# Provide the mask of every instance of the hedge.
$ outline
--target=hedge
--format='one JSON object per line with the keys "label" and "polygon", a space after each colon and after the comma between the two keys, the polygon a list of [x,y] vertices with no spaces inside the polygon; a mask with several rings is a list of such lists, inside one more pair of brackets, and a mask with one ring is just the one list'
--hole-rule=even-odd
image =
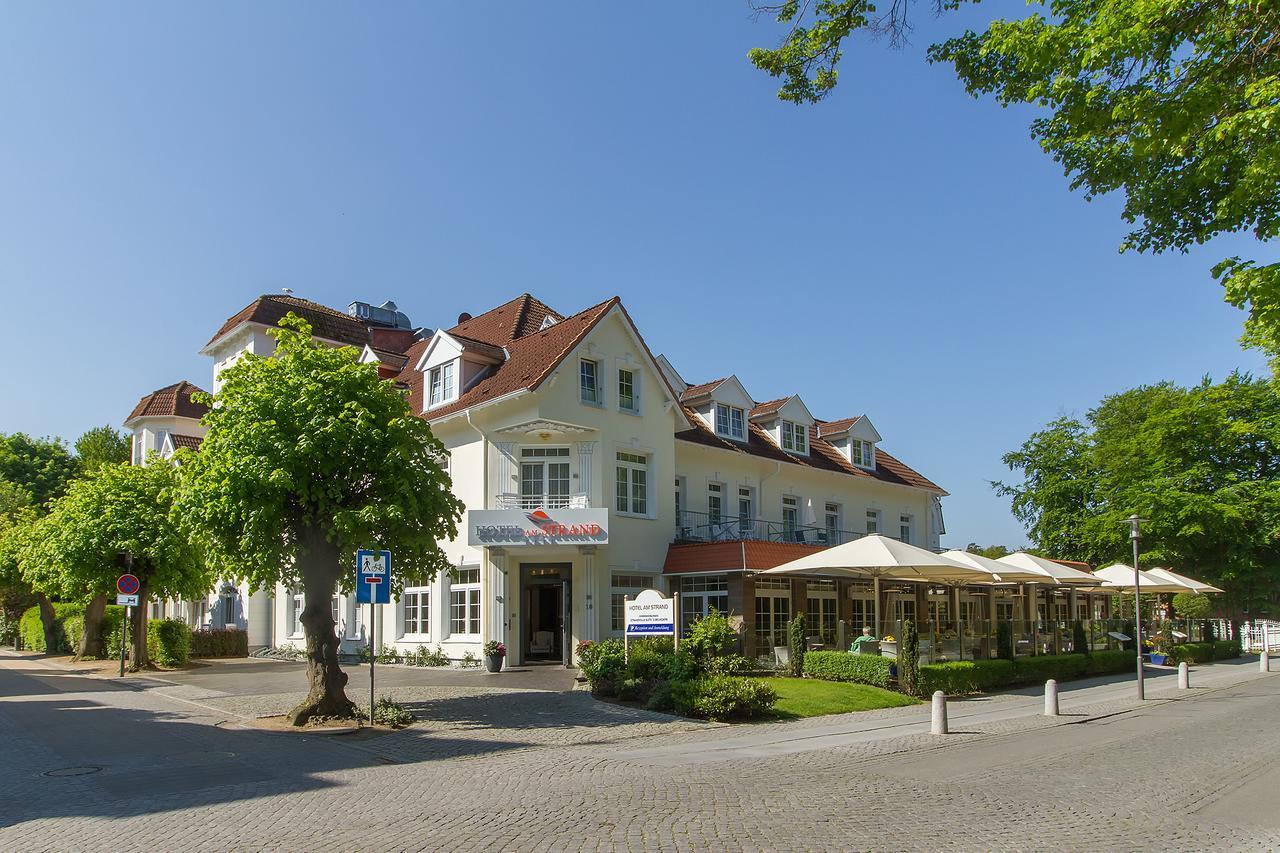
{"label": "hedge", "polygon": [[1089,657],[1085,672],[1085,676],[1093,676],[1123,673],[1136,670],[1136,661],[1135,652],[1121,649],[1101,650],[1093,651]]}
{"label": "hedge", "polygon": [[227,629],[208,629],[195,631],[191,634],[190,649],[190,657],[201,658],[248,657],[248,646],[247,631],[228,627]]}
{"label": "hedge", "polygon": [[803,669],[804,676],[816,679],[867,684],[888,689],[890,682],[890,671],[894,660],[880,655],[860,654],[838,651],[811,651],[805,655]]}
{"label": "hedge", "polygon": [[1088,668],[1089,660],[1086,656],[1074,654],[1041,656],[1016,659],[1015,663],[1016,679],[1019,683],[1042,683],[1049,679],[1061,681],[1084,677]]}
{"label": "hedge", "polygon": [[[72,654],[77,653],[83,626],[85,603],[54,603],[54,608],[59,646],[53,653]],[[18,622],[24,650],[46,651],[44,631],[38,605],[24,611]],[[107,604],[101,623],[101,634],[104,640],[104,654],[108,657],[118,654],[125,607]]]}
{"label": "hedge", "polygon": [[919,688],[921,695],[928,696],[939,689],[950,696],[981,692],[993,688],[1012,684],[1016,677],[1014,661],[999,659],[951,662],[921,666],[919,672]]}
{"label": "hedge", "polygon": [[185,665],[188,660],[191,642],[191,630],[185,622],[175,619],[150,620],[147,627],[147,642],[148,654],[154,663],[164,667],[179,667]]}

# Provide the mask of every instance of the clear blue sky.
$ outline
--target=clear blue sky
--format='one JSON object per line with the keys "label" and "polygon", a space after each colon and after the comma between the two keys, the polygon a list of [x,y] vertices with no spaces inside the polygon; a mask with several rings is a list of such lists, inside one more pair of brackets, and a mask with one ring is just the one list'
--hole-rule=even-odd
{"label": "clear blue sky", "polygon": [[0,272],[6,333],[0,337],[0,430],[74,436],[96,424],[120,422],[140,395],[184,377],[208,387],[211,364],[195,353],[222,321],[256,296],[284,288],[333,306],[392,298],[419,324],[436,327],[529,290],[566,313],[619,293],[655,351],[665,352],[690,381],[737,373],[758,400],[798,391],[819,418],[868,413],[883,434],[885,447],[947,488],[948,544],[1025,542],[1021,528],[986,483],[1007,475],[998,458],[1051,418],[1085,411],[1106,393],[1166,378],[1186,383],[1263,363],[1236,345],[1242,315],[1224,304],[1206,269],[1232,244],[1165,258],[1116,254],[1124,229],[1114,199],[1086,203],[1028,137],[1029,113],[969,99],[948,68],[924,63],[927,43],[1000,11],[1020,15],[1025,6],[989,4],[936,20],[918,3],[914,46],[899,52],[864,41],[850,46],[837,93],[822,106],[799,108],[775,100],[776,84],[746,63],[745,51],[780,37],[771,20],[753,21],[741,0],[718,2],[482,4],[430,3],[6,4],[0,15]]}

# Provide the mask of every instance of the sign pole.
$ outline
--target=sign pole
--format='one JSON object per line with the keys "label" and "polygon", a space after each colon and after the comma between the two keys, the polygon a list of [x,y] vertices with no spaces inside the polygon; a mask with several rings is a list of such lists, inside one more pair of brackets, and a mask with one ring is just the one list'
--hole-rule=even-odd
{"label": "sign pole", "polygon": [[371,601],[370,606],[370,636],[369,640],[370,656],[370,678],[369,682],[370,696],[370,714],[369,725],[373,726],[374,718],[375,684],[375,673],[376,649],[375,645],[376,637],[376,622],[377,604]]}
{"label": "sign pole", "polygon": [[675,651],[678,651],[679,647],[681,628],[681,615],[679,597],[680,593],[678,591],[673,593],[673,611],[674,619],[673,646]]}
{"label": "sign pole", "polygon": [[126,641],[130,619],[130,615],[131,607],[126,606],[125,618],[122,627],[122,631],[120,653],[120,666],[119,674],[122,678],[125,673],[125,667]]}
{"label": "sign pole", "polygon": [[631,595],[627,594],[624,597],[624,663],[629,664],[629,632],[625,629],[627,628],[625,615],[627,603],[629,603],[631,599]]}

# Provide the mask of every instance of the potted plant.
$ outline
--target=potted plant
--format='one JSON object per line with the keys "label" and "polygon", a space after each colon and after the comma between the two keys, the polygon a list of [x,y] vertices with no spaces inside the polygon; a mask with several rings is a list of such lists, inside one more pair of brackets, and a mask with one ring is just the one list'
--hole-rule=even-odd
{"label": "potted plant", "polygon": [[502,668],[506,652],[505,644],[494,640],[490,640],[484,644],[483,649],[486,667],[487,672],[494,673],[499,672]]}

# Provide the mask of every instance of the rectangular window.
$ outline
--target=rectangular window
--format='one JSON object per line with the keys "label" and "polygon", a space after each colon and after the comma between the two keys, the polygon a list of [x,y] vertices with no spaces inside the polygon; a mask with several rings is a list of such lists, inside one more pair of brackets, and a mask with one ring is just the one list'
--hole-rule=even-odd
{"label": "rectangular window", "polygon": [[429,635],[430,592],[427,588],[406,589],[402,599],[404,606],[404,635]]}
{"label": "rectangular window", "polygon": [[718,483],[708,483],[708,523],[712,525],[717,525],[722,523],[723,518],[722,489],[722,485]]}
{"label": "rectangular window", "polygon": [[728,613],[727,575],[703,575],[682,578],[680,596],[683,631],[687,631],[692,623],[705,615],[713,608],[720,614]]}
{"label": "rectangular window", "polygon": [[450,587],[450,634],[478,636],[480,632],[480,569],[460,569],[457,574],[457,579]]}
{"label": "rectangular window", "polygon": [[874,467],[874,446],[872,442],[855,439],[851,439],[851,461],[856,465],[863,467],[870,468]]}
{"label": "rectangular window", "polygon": [[648,456],[618,450],[616,470],[616,511],[640,515],[648,515],[647,492],[647,476]]}
{"label": "rectangular window", "polygon": [[782,443],[783,449],[800,454],[807,454],[807,426],[784,420],[782,424]]}
{"label": "rectangular window", "polygon": [[742,441],[745,437],[745,422],[743,409],[722,404],[715,404],[715,418],[716,432],[720,435]]}
{"label": "rectangular window", "polygon": [[537,508],[563,508],[569,506],[570,492],[569,447],[539,447],[521,449],[520,485],[521,507],[526,509]]}
{"label": "rectangular window", "polygon": [[840,544],[841,524],[841,507],[838,503],[827,502],[825,505],[825,525],[827,541],[828,545]]}
{"label": "rectangular window", "polygon": [[142,464],[143,458],[143,440],[141,434],[134,434],[132,442],[132,463],[136,466]]}
{"label": "rectangular window", "polygon": [[821,580],[807,582],[807,616],[808,630],[825,644],[831,644],[836,642],[837,598],[835,582],[830,580]]}
{"label": "rectangular window", "polygon": [[900,515],[900,540],[907,543],[912,543],[912,515]]}
{"label": "rectangular window", "polygon": [[222,628],[234,628],[236,625],[236,607],[238,600],[238,593],[224,593],[221,597],[221,606]]}
{"label": "rectangular window", "polygon": [[303,635],[304,629],[301,620],[302,613],[305,607],[305,596],[301,591],[295,590],[291,597],[293,611],[292,616],[292,636],[298,636]]}
{"label": "rectangular window", "polygon": [[639,412],[636,376],[633,370],[622,368],[618,372],[618,404],[620,409],[630,412]]}
{"label": "rectangular window", "polygon": [[794,541],[799,525],[798,498],[793,496],[784,496],[782,500],[782,516],[784,533],[787,541]]}
{"label": "rectangular window", "polygon": [[582,402],[599,405],[601,402],[598,383],[598,362],[584,359],[580,361],[580,398]]}
{"label": "rectangular window", "polygon": [[429,405],[435,406],[454,398],[454,385],[455,361],[449,361],[430,370],[429,375],[430,392]]}
{"label": "rectangular window", "polygon": [[866,510],[866,533],[871,534],[877,534],[880,530],[880,512],[877,510]]}
{"label": "rectangular window", "polygon": [[628,595],[633,599],[641,592],[652,587],[652,580],[651,576],[614,574],[611,578],[611,631],[620,633],[625,630],[625,614],[624,605],[625,599]]}
{"label": "rectangular window", "polygon": [[755,598],[754,626],[758,653],[768,656],[773,648],[787,645],[787,627],[791,617],[791,605],[789,583],[785,590],[762,587],[757,583]]}
{"label": "rectangular window", "polygon": [[753,524],[754,515],[753,510],[753,493],[751,488],[743,487],[738,488],[738,520],[741,534],[743,535],[750,530]]}

